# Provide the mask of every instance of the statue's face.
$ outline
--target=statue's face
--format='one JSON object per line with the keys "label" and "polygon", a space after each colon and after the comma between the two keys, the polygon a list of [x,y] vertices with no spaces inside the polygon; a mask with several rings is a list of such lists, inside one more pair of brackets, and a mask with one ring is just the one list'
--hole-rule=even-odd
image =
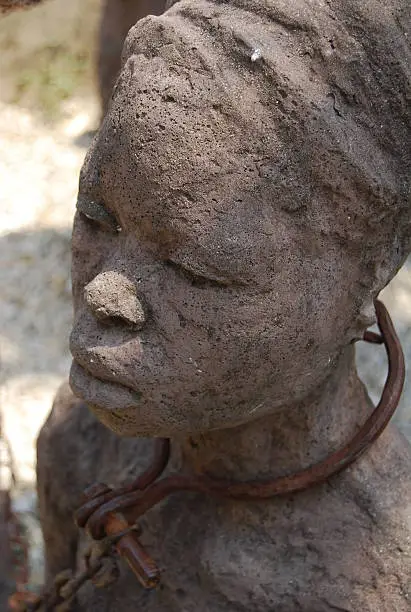
{"label": "statue's face", "polygon": [[297,225],[292,214],[264,193],[257,167],[241,149],[244,127],[225,124],[224,118],[206,111],[201,118],[197,110],[168,101],[143,69],[138,97],[129,83],[120,87],[109,115],[89,153],[82,172],[78,208],[73,229],[73,282],[75,317],[71,346],[74,362],[70,379],[75,393],[85,400],[105,424],[122,435],[171,435],[178,432],[194,432],[237,425],[299,401],[315,390],[331,372],[341,348],[359,333],[350,326],[354,310],[353,288],[358,279],[356,270],[337,242]]}

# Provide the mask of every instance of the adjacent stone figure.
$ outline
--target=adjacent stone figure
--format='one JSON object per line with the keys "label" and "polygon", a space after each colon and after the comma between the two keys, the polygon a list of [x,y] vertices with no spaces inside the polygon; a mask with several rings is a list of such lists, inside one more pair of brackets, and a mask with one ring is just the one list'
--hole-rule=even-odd
{"label": "adjacent stone figure", "polygon": [[[73,236],[73,288],[75,320],[71,341],[72,358],[71,385],[80,402],[63,387],[38,441],[38,482],[49,577],[68,566],[79,567],[83,542],[71,520],[85,486],[96,480],[116,485],[131,479],[150,462],[154,436],[172,438],[172,469],[243,481],[289,475],[324,458],[352,438],[373,408],[355,370],[354,344],[375,319],[373,300],[400,267],[410,248],[411,109],[410,104],[410,6],[407,0],[322,0],[318,2],[271,0],[183,0],[160,17],[143,18],[127,35],[121,72],[108,113],[83,165]],[[142,541],[163,569],[161,588],[145,592],[124,564],[119,582],[104,591],[89,585],[79,594],[78,609],[90,611],[203,612],[408,612],[411,608],[411,452],[403,437],[392,425],[362,458],[343,473],[303,493],[257,502],[217,500],[197,494],[177,493],[144,516]]]}

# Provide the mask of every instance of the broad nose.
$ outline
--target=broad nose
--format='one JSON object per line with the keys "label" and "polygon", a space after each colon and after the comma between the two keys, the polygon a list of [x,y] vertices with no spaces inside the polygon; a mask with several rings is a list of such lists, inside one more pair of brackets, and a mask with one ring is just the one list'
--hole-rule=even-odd
{"label": "broad nose", "polygon": [[113,271],[101,272],[84,288],[84,297],[87,304],[95,317],[100,320],[107,323],[121,321],[129,326],[137,329],[141,329],[147,319],[142,305],[137,296],[135,285],[128,278],[121,274]]}

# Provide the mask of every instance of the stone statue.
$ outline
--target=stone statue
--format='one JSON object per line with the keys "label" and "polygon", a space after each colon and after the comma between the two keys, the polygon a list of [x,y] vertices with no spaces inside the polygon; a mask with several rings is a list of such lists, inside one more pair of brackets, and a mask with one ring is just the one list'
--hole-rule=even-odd
{"label": "stone statue", "polygon": [[[39,492],[49,577],[68,566],[79,567],[84,542],[70,519],[85,486],[96,480],[116,485],[131,479],[150,462],[154,437],[171,437],[171,470],[239,481],[272,479],[315,464],[351,439],[373,409],[354,367],[354,344],[375,320],[373,300],[400,267],[410,249],[410,13],[409,0],[257,1],[182,0],[161,17],[148,17],[130,30],[124,48],[122,69],[108,113],[83,165],[73,236],[73,289],[75,320],[71,341],[73,360],[70,383],[78,401],[65,386],[61,391],[37,444]],[[144,515],[142,541],[163,569],[161,587],[144,591],[124,563],[119,581],[104,591],[89,585],[79,593],[78,610],[169,612],[405,612],[411,610],[411,448],[391,425],[363,457],[336,477],[298,494],[253,502],[221,500],[193,493],[175,494]]]}

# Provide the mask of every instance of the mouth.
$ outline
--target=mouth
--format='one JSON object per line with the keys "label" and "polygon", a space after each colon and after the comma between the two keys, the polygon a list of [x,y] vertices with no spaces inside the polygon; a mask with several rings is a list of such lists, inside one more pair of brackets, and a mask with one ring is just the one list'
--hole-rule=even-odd
{"label": "mouth", "polygon": [[135,393],[134,404],[139,395],[140,389],[135,383],[136,378],[140,379],[146,375],[146,367],[142,344],[139,337],[124,338],[116,336],[113,338],[111,329],[105,330],[104,339],[98,330],[92,330],[86,335],[79,324],[73,328],[70,338],[70,350],[73,360],[72,374],[73,384],[77,390],[77,378],[82,388],[81,397],[85,392],[90,393],[93,389],[93,395],[103,386],[108,389],[126,390],[130,394]]}
{"label": "mouth", "polygon": [[80,398],[88,404],[108,411],[112,413],[115,412],[117,417],[121,419],[121,413],[131,409],[135,412],[141,404],[142,397],[142,393],[128,387],[122,384],[100,379],[90,373],[76,361],[73,360],[70,373],[70,385],[75,395]]}

